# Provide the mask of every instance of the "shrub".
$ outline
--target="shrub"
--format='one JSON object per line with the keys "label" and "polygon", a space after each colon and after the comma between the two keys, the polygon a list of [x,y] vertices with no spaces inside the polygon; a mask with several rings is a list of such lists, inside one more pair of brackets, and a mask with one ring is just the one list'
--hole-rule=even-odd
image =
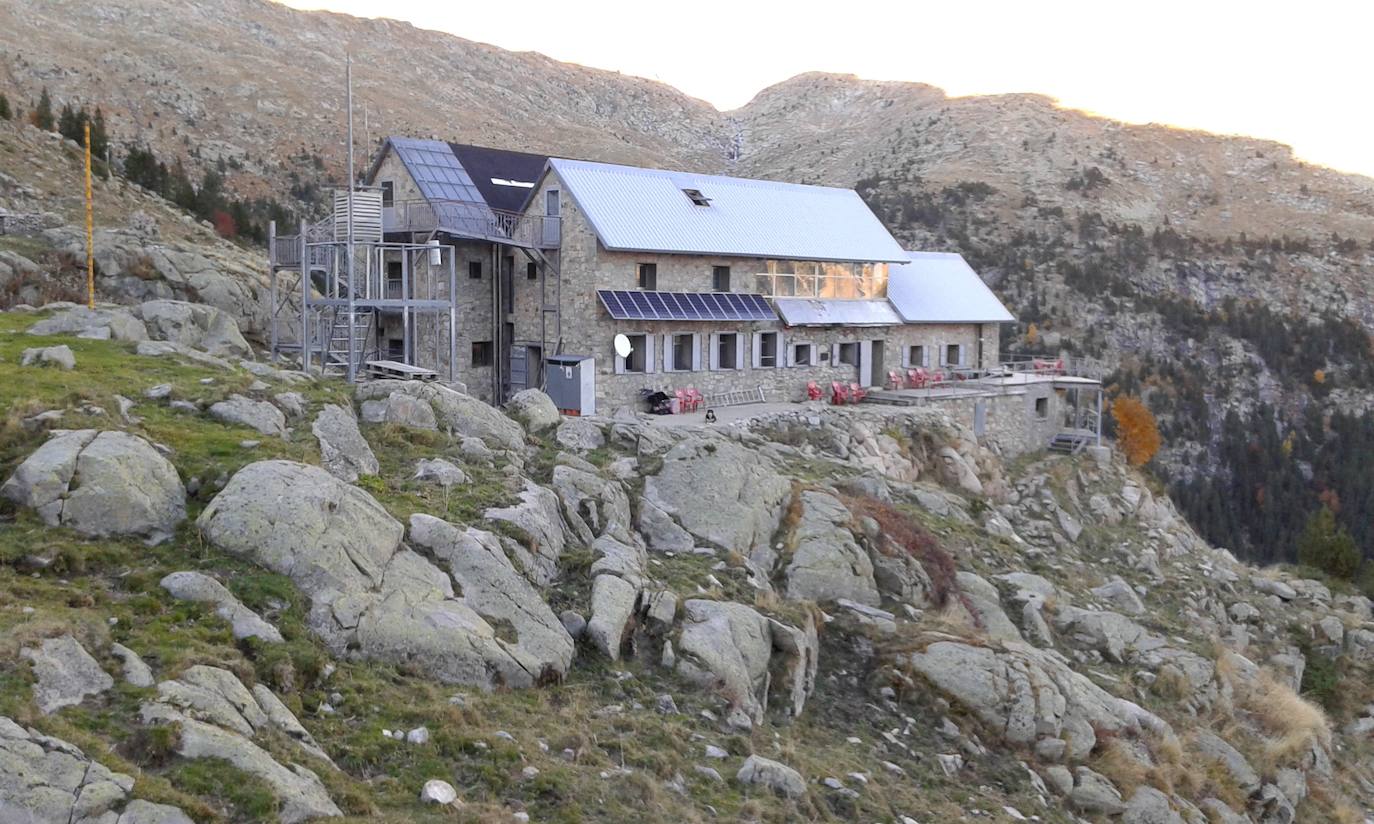
{"label": "shrub", "polygon": [[1149,462],[1161,447],[1161,440],[1155,419],[1147,407],[1136,397],[1124,396],[1113,400],[1111,410],[1116,427],[1118,441],[1128,460],[1132,465],[1139,466]]}
{"label": "shrub", "polygon": [[1300,563],[1319,569],[1331,576],[1344,580],[1353,580],[1359,570],[1362,559],[1361,552],[1348,532],[1336,523],[1335,514],[1330,506],[1324,506],[1309,518],[1306,526],[1298,541],[1298,558]]}
{"label": "shrub", "polygon": [[872,517],[880,526],[879,551],[889,555],[904,551],[919,562],[932,583],[932,598],[936,607],[943,608],[957,589],[956,579],[957,567],[952,556],[941,547],[937,538],[912,518],[891,504],[871,497],[846,496],[845,503],[856,517]]}

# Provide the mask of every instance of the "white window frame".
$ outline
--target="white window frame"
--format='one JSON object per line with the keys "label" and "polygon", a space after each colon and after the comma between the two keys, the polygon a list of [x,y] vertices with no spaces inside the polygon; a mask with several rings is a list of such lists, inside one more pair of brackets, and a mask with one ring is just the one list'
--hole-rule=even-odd
{"label": "white window frame", "polygon": [[[798,341],[790,344],[786,349],[787,355],[787,365],[790,367],[813,367],[818,365],[818,357],[819,347],[817,343],[810,341]],[[808,347],[808,356],[805,362],[799,362],[797,359],[797,348],[803,346]]]}
{"label": "white window frame", "polygon": [[[709,361],[711,371],[742,371],[744,367],[744,341],[742,333],[736,332],[711,332],[710,341]],[[731,366],[722,366],[719,361],[721,337],[725,335],[733,335],[735,339],[735,363]]]}
{"label": "white window frame", "polygon": [[651,374],[655,372],[656,358],[655,358],[658,336],[650,333],[626,333],[627,338],[644,337],[645,368],[643,372],[628,370],[626,360],[617,353],[615,356],[614,365],[615,374]]}
{"label": "white window frame", "polygon": [[[700,336],[694,333],[686,332],[671,332],[663,335],[663,372],[685,372],[698,371],[700,364]],[[675,345],[676,339],[682,337],[690,337],[690,359],[686,365],[677,364],[675,353]]]}
{"label": "white window frame", "polygon": [[[861,346],[859,341],[843,341],[832,344],[832,366],[838,367],[843,366],[857,368],[862,357]],[[841,355],[844,346],[854,346],[854,363],[846,363],[841,360]]]}
{"label": "white window frame", "polygon": [[[786,362],[784,337],[782,332],[777,330],[763,330],[752,333],[752,367],[756,369],[782,368]],[[774,363],[765,367],[762,362],[762,341],[764,335],[771,335],[775,336]]]}

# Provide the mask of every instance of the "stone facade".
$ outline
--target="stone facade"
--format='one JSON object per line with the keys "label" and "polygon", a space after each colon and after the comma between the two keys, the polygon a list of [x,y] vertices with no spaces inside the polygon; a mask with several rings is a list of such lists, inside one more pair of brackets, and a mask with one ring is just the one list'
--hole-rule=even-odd
{"label": "stone facade", "polygon": [[[494,376],[493,367],[474,365],[475,344],[491,344],[491,362],[495,362],[497,333],[493,316],[495,264],[512,251],[485,242],[448,240],[442,241],[454,246],[458,298],[457,351],[457,379],[466,384],[470,393],[490,403],[495,402]],[[440,324],[419,316],[415,324],[415,363],[446,376],[448,348],[446,318]],[[375,186],[386,180],[393,183],[395,204],[424,200],[417,186],[395,153],[388,149],[373,179]],[[380,321],[379,338],[381,353],[386,358],[390,346],[398,346],[403,334],[404,323],[400,311],[384,312]],[[428,271],[421,267],[412,293],[422,297],[428,285]],[[472,277],[474,263],[479,268],[480,277]],[[447,285],[440,284],[440,294],[447,294]]]}
{"label": "stone facade", "polygon": [[[755,293],[754,273],[767,270],[763,260],[721,256],[652,254],[602,249],[596,234],[555,175],[548,175],[530,201],[530,211],[542,213],[548,190],[560,190],[561,244],[559,252],[561,287],[561,352],[595,358],[597,409],[605,412],[637,402],[642,389],[672,390],[692,387],[704,394],[763,388],[767,400],[805,400],[809,383],[814,382],[828,393],[830,382],[883,384],[888,372],[918,365],[909,363],[910,346],[924,345],[931,368],[944,364],[945,346],[962,346],[963,367],[996,363],[999,345],[996,324],[934,324],[866,328],[846,327],[786,327],[780,322],[732,323],[616,321],[610,317],[597,298],[597,289],[639,289],[639,264],[650,263],[656,266],[657,291],[714,292],[713,273],[715,266],[730,266],[730,292]],[[516,339],[538,340],[539,281],[516,278]],[[628,372],[618,365],[612,342],[616,334],[645,335],[650,353],[643,372]],[[738,334],[738,368],[711,362],[711,351],[720,334]],[[776,366],[759,366],[757,333],[778,334]],[[669,354],[675,335],[693,335],[694,363],[686,368]],[[840,344],[855,344],[860,361],[869,366],[861,382],[860,365],[839,360],[855,350]],[[797,344],[811,344],[814,354],[809,363],[793,357]],[[874,341],[882,341],[875,356]]]}
{"label": "stone facade", "polygon": [[[559,271],[557,276],[519,249],[469,241],[455,241],[458,289],[458,377],[476,397],[495,403],[539,380],[539,358],[557,352],[594,357],[597,409],[603,412],[638,403],[642,389],[672,391],[691,387],[706,395],[762,387],[767,401],[803,400],[813,382],[828,396],[831,382],[884,385],[890,372],[918,366],[991,366],[997,362],[999,341],[997,324],[915,324],[881,327],[786,327],[781,321],[740,323],[619,321],[612,319],[597,299],[597,289],[638,289],[639,264],[655,264],[657,291],[715,292],[714,267],[730,267],[729,292],[757,293],[754,273],[767,270],[765,260],[723,256],[654,254],[607,251],[555,173],[547,175],[531,196],[527,211],[543,215],[549,190],[560,192],[561,240],[558,250],[547,253]],[[416,364],[446,372],[446,328],[422,323],[416,325]],[[372,182],[393,181],[395,203],[422,200],[421,193],[394,152],[387,151]],[[630,371],[614,356],[613,339],[618,334],[646,337],[643,371]],[[384,317],[379,332],[383,352],[402,335],[399,312]],[[712,357],[722,335],[737,335],[735,363]],[[763,363],[761,333],[773,334],[776,357],[772,367]],[[689,336],[678,351],[695,353],[689,364],[671,355],[676,337]],[[482,344],[488,344],[493,366],[473,364]],[[544,301],[559,307],[557,321],[552,314],[540,321]],[[512,353],[528,362],[524,374],[512,369]],[[470,277],[472,264],[480,266],[480,278]],[[509,282],[501,288],[492,277]]]}

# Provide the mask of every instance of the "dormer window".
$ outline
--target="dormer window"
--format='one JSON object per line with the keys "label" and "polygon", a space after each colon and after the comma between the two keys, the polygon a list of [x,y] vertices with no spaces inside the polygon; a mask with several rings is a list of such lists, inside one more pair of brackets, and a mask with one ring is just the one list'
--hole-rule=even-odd
{"label": "dormer window", "polygon": [[701,206],[709,206],[711,202],[710,198],[706,197],[700,190],[687,188],[682,190],[687,197],[691,200],[694,205]]}

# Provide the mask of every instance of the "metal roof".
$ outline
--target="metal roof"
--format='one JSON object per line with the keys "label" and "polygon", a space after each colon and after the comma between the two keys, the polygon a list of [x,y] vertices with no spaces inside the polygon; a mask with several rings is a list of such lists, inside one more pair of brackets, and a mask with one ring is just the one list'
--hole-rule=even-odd
{"label": "metal roof", "polygon": [[[900,262],[907,260],[903,250],[854,190],[686,173],[554,158],[548,162],[590,223],[604,247],[613,250],[827,261]],[[698,206],[684,191],[696,189],[710,203]]]}
{"label": "metal roof", "polygon": [[774,306],[787,326],[893,326],[902,325],[903,320],[886,299],[865,300],[792,298],[774,298]]}
{"label": "metal roof", "polygon": [[889,267],[888,299],[907,323],[986,323],[1011,321],[1015,319],[977,273],[957,253],[907,252],[909,262]]}

